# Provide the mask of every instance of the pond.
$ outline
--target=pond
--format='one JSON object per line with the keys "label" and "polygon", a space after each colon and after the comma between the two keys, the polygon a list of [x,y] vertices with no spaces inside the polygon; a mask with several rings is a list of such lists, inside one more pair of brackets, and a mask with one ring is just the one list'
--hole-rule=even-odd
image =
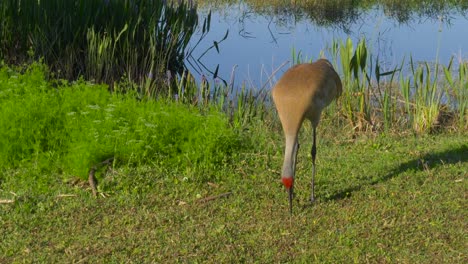
{"label": "pond", "polygon": [[[330,47],[333,41],[345,41],[349,37],[356,44],[360,39],[365,38],[374,58],[378,57],[381,64],[389,70],[412,57],[414,61],[440,62],[446,65],[453,56],[455,63],[468,59],[468,4],[463,1],[451,4],[446,1],[436,1],[431,5],[419,5],[393,4],[385,4],[386,1],[377,1],[373,4],[353,6],[354,2],[360,3],[364,1],[341,1],[329,1],[327,6],[327,1],[315,1],[309,6],[276,5],[277,1],[239,1],[199,1],[199,20],[203,21],[211,11],[211,27],[207,35],[196,45],[202,33],[200,29],[190,42],[190,46],[193,50],[187,60],[191,72],[199,79],[204,76],[211,81],[215,76],[230,83],[233,78],[236,86],[244,85],[249,88],[271,87],[272,83],[291,65],[293,49],[296,54],[300,53],[303,60],[316,59],[322,51],[326,57],[330,56]],[[223,40],[227,31],[229,36]],[[213,44],[216,40],[218,50]]]}

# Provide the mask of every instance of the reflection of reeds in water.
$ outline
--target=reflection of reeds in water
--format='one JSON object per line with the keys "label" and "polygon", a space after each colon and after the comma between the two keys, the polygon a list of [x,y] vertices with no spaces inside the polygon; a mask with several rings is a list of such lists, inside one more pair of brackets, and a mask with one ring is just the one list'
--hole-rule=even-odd
{"label": "reflection of reeds in water", "polygon": [[7,63],[20,64],[26,61],[42,58],[60,78],[75,79],[80,76],[99,82],[105,82],[111,85],[123,79],[155,88],[156,81],[168,69],[174,72],[182,72],[185,49],[198,23],[198,17],[195,5],[185,1],[178,4],[170,4],[165,1],[121,0],[106,1],[102,0],[63,1],[59,0],[40,1],[33,0],[7,0],[0,3],[0,60],[4,59]]}
{"label": "reflection of reeds in water", "polygon": [[373,0],[363,1],[341,0],[272,0],[268,1],[260,0],[198,0],[200,7],[213,9],[224,8],[228,5],[234,5],[243,3],[249,6],[251,10],[257,13],[273,16],[281,17],[280,21],[286,21],[293,17],[296,19],[308,19],[320,26],[336,26],[340,28],[347,29],[349,25],[357,20],[361,13],[369,11],[377,7],[381,8],[386,16],[391,18],[400,23],[406,23],[416,18],[424,17],[436,19],[440,16],[450,17],[450,15],[458,14],[465,15],[468,10],[468,5],[465,1],[413,0],[408,1],[398,0]]}

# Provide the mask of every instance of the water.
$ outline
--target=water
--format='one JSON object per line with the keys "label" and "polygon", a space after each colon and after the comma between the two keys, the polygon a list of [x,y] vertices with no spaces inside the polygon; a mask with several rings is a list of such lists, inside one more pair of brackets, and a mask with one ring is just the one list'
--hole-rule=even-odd
{"label": "water", "polygon": [[[217,76],[229,83],[234,73],[236,86],[243,84],[250,88],[270,87],[291,64],[293,47],[298,53],[300,51],[304,59],[316,59],[322,51],[329,56],[328,50],[333,40],[346,40],[349,36],[356,44],[360,38],[365,37],[374,57],[379,56],[380,63],[389,69],[400,64],[405,57],[407,62],[410,54],[414,61],[440,62],[446,64],[454,56],[456,61],[468,59],[468,10],[454,10],[450,9],[422,11],[418,13],[408,13],[385,9],[381,6],[375,6],[368,10],[352,10],[330,18],[306,15],[300,10],[287,10],[283,12],[268,11],[260,12],[239,1],[238,3],[212,8],[211,29],[209,33],[195,49],[188,60],[191,64],[190,69],[198,79],[202,74],[211,80],[218,66]],[[209,47],[213,45],[213,41],[220,41],[228,30],[228,38],[219,44],[219,54],[215,48],[210,49],[199,61],[195,60]],[[208,8],[201,7],[199,11],[202,19],[208,14]],[[193,38],[190,44],[193,48],[200,35],[200,31]]]}

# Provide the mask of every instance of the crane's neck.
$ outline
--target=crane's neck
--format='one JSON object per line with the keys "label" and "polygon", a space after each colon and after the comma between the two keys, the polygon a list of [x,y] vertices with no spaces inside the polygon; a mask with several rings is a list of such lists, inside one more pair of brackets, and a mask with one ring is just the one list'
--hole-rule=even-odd
{"label": "crane's neck", "polygon": [[286,135],[286,141],[284,161],[282,169],[282,176],[283,184],[284,184],[286,188],[290,188],[292,185],[295,175],[296,159],[297,153],[299,146],[297,138],[297,135]]}

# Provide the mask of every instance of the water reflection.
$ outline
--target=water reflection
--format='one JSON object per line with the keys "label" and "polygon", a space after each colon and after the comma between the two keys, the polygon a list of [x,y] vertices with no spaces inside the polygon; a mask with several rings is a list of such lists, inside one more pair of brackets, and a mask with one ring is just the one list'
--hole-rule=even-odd
{"label": "water reflection", "polygon": [[307,19],[319,26],[328,26],[349,27],[352,23],[356,22],[361,15],[377,8],[381,8],[386,17],[393,19],[400,24],[409,23],[418,19],[436,19],[441,16],[448,17],[455,15],[468,16],[468,1],[442,1],[438,0],[426,1],[376,0],[372,1],[346,0],[308,1],[293,1],[295,2],[280,0],[265,1],[251,0],[209,0],[198,2],[202,10],[209,10],[218,11],[235,7],[240,5],[244,5],[251,11],[259,15],[267,16],[276,18],[278,22],[291,21],[291,17],[296,22]]}
{"label": "water reflection", "polygon": [[[253,0],[239,1],[199,1],[202,16],[212,9],[212,30],[200,46],[212,46],[213,41],[221,39],[227,31],[231,32],[225,42],[219,45],[219,53],[212,50],[204,55],[199,62],[211,70],[200,72],[208,76],[213,76],[213,72],[226,79],[230,79],[233,71],[237,75],[236,79],[246,82],[248,86],[257,87],[263,86],[270,76],[278,67],[291,59],[291,49],[301,51],[305,58],[316,58],[322,50],[326,53],[333,39],[345,40],[348,36],[356,41],[364,36],[371,46],[374,56],[379,58],[390,68],[411,55],[415,61],[435,61],[437,57],[442,62],[447,62],[452,55],[465,60],[468,44],[468,1],[424,1],[424,4],[405,1],[353,1],[349,0],[311,1],[304,3],[298,0],[296,5],[291,5],[289,1],[274,0],[270,1],[257,1]],[[200,55],[204,50],[194,51],[195,58],[197,51]]]}

